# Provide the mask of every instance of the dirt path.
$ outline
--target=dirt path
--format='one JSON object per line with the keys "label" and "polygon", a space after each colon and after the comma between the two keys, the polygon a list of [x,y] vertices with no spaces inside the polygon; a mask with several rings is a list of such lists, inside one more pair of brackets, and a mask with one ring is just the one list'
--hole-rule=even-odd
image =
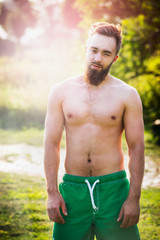
{"label": "dirt path", "polygon": [[[21,174],[27,174],[33,176],[39,176],[44,177],[43,160],[43,148],[41,147],[37,147],[24,144],[16,144],[14,145],[0,145],[0,171],[7,172],[11,172]],[[148,186],[155,187],[160,187],[160,178],[159,169],[154,162],[147,157],[146,156],[145,173],[143,183],[143,188],[147,188]],[[60,182],[65,171],[63,166],[65,155],[65,150],[61,148],[61,159],[59,175],[59,180]],[[125,158],[125,167],[128,174],[127,163],[128,158],[126,155]]]}

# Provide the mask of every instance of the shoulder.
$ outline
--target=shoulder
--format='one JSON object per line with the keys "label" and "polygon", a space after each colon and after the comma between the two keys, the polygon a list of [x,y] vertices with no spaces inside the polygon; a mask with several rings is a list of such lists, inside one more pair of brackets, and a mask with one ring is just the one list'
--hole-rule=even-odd
{"label": "shoulder", "polygon": [[129,85],[125,82],[115,77],[111,76],[112,81],[111,82],[112,85],[117,87],[121,90],[126,90],[124,91],[128,92],[132,89],[135,89]]}
{"label": "shoulder", "polygon": [[52,86],[51,90],[50,91],[48,100],[52,102],[52,101],[61,102],[62,102],[66,94],[66,92],[68,92],[74,85],[79,80],[80,76],[75,76],[68,78],[59,83],[56,84]]}
{"label": "shoulder", "polygon": [[112,84],[117,91],[116,91],[119,97],[123,103],[125,110],[129,110],[142,111],[142,103],[139,95],[136,89],[133,87],[129,85],[121,80],[114,77],[112,79]]}
{"label": "shoulder", "polygon": [[126,83],[125,91],[126,93],[125,98],[125,102],[126,106],[131,106],[135,107],[133,106],[137,107],[137,106],[141,107],[142,105],[142,103],[139,95],[137,90],[133,87],[127,84]]}
{"label": "shoulder", "polygon": [[141,102],[140,97],[136,89],[133,87],[129,85],[123,81],[117,78],[113,77],[113,85],[115,85],[123,95],[123,96],[127,103],[128,101],[130,102],[131,100],[131,102],[135,100],[136,100]]}

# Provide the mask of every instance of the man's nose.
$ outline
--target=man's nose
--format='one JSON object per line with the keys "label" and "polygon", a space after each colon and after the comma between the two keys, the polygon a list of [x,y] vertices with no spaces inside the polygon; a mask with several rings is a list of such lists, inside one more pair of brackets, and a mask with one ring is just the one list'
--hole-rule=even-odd
{"label": "man's nose", "polygon": [[101,63],[101,59],[102,61],[101,57],[101,53],[97,53],[95,56],[95,61],[99,63]]}

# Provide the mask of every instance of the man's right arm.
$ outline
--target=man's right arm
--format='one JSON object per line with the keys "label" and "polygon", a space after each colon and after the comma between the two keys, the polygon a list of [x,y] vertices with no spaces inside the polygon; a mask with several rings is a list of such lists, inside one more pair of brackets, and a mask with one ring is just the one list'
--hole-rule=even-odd
{"label": "man's right arm", "polygon": [[62,217],[60,213],[60,207],[61,207],[64,215],[67,215],[67,212],[64,200],[63,199],[58,190],[58,185],[57,180],[58,172],[60,157],[60,144],[62,136],[64,120],[64,115],[63,115],[61,103],[62,103],[62,98],[59,90],[57,87],[53,88],[50,94],[48,102],[47,113],[45,123],[44,149],[44,164],[47,186],[47,190],[48,196],[47,207],[48,215],[51,220],[55,222],[64,223],[64,219]]}

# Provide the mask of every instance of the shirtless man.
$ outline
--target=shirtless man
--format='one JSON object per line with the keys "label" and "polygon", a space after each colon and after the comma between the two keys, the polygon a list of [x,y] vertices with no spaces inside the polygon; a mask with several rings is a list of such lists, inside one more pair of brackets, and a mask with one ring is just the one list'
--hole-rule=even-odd
{"label": "shirtless man", "polygon": [[[142,108],[141,100],[136,90],[122,81],[110,75],[109,70],[112,64],[117,60],[119,51],[121,44],[121,30],[114,25],[103,23],[97,23],[92,25],[89,35],[86,52],[86,69],[84,74],[79,76],[73,77],[53,87],[49,96],[48,107],[45,125],[45,136],[44,140],[45,152],[44,161],[48,196],[47,209],[49,217],[54,223],[53,240],[94,240],[94,236],[99,240],[135,240],[140,239],[137,226],[139,219],[140,209],[139,202],[141,191],[141,186],[144,170],[144,142]],[[63,180],[58,189],[57,179],[60,157],[60,144],[63,130],[63,126],[66,131],[66,141],[65,174]],[[126,177],[126,173],[124,169],[124,159],[121,144],[123,130],[125,130],[125,135],[128,146],[130,178],[130,184]]]}

